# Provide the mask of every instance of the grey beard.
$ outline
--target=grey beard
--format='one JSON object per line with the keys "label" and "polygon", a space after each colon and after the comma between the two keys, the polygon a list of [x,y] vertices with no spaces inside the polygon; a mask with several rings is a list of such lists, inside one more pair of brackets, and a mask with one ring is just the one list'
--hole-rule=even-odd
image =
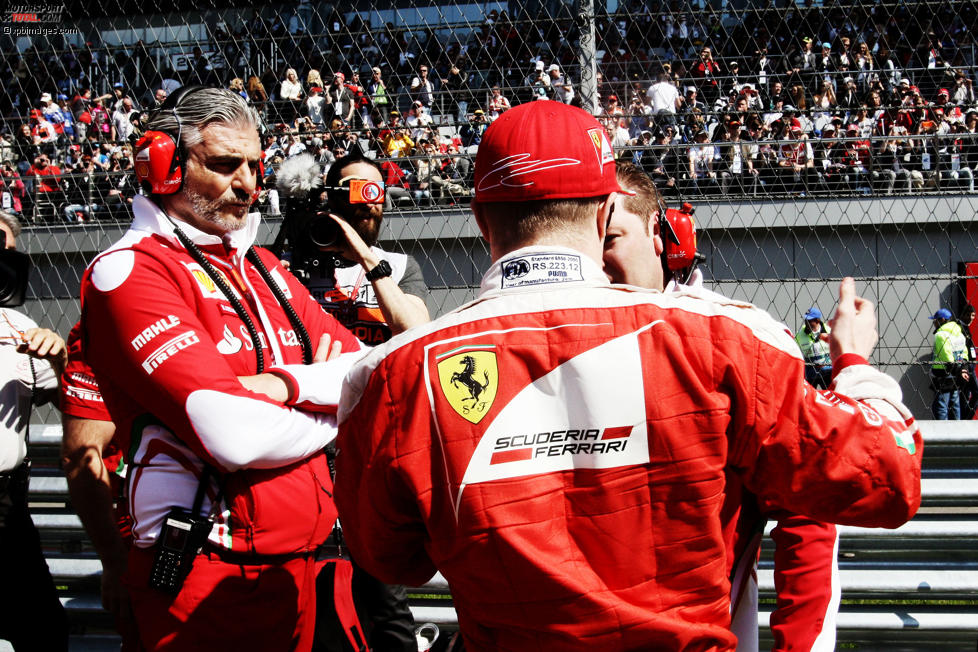
{"label": "grey beard", "polygon": [[223,198],[208,200],[194,190],[186,189],[186,195],[193,207],[195,214],[202,220],[218,226],[222,232],[227,233],[241,228],[244,224],[236,220],[221,217],[219,210],[228,202]]}

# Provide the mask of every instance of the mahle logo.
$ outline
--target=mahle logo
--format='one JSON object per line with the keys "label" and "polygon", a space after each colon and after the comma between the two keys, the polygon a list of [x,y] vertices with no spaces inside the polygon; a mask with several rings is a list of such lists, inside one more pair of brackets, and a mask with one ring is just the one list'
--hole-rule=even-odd
{"label": "mahle logo", "polygon": [[493,345],[471,345],[449,351],[438,357],[437,368],[441,389],[448,402],[459,415],[474,424],[478,424],[488,412],[494,402],[498,385],[498,368]]}

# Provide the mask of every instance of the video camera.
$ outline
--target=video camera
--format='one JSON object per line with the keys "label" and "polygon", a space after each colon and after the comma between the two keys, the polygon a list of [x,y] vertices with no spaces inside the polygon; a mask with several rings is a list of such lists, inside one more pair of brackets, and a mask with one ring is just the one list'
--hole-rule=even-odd
{"label": "video camera", "polygon": [[323,183],[320,166],[311,155],[302,154],[283,161],[277,173],[276,186],[287,200],[284,220],[273,247],[278,256],[284,255],[286,240],[290,254],[291,271],[303,282],[308,280],[311,268],[327,263],[338,266],[338,256],[321,250],[343,244],[345,238],[341,228],[328,213],[343,213],[337,209],[345,204],[351,205],[384,203],[386,196],[384,182],[353,178],[342,178],[337,187],[326,187]]}
{"label": "video camera", "polygon": [[6,233],[0,230],[0,306],[4,307],[19,306],[24,303],[29,279],[29,274],[31,261],[27,254],[6,248]]}

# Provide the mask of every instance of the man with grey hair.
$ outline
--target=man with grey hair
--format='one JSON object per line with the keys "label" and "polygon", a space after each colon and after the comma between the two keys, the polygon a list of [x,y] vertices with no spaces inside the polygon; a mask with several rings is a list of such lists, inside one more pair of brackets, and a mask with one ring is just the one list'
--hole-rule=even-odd
{"label": "man with grey hair", "polygon": [[[28,509],[29,461],[27,455],[27,439],[31,406],[56,400],[59,377],[66,358],[65,342],[54,332],[40,327],[23,313],[4,307],[0,309],[0,408],[6,416],[0,424],[0,569],[4,590],[0,592],[0,639],[8,640],[15,650],[68,650],[68,623],[43,555],[38,534]],[[10,274],[16,268],[7,257],[24,257],[13,252],[20,229],[17,218],[0,210],[0,231],[3,235],[3,273],[0,281],[7,289],[17,284],[16,276],[28,273],[25,266],[17,273]]]}
{"label": "man with grey hair", "polygon": [[[323,449],[335,435],[335,406],[339,385],[309,387],[301,370],[335,350],[356,351],[361,347],[352,334],[323,312],[302,285],[268,251],[254,247],[260,219],[248,209],[257,195],[261,152],[255,114],[241,97],[228,90],[193,87],[172,93],[136,145],[136,172],[149,196],[135,197],[131,230],[89,265],[82,282],[82,344],[114,421],[132,455],[127,483],[133,538],[125,578],[142,644],[148,650],[256,649],[267,650],[308,650],[312,642],[315,601],[316,551],[332,529],[335,517],[330,476]],[[280,401],[258,393],[271,379],[285,389]]]}

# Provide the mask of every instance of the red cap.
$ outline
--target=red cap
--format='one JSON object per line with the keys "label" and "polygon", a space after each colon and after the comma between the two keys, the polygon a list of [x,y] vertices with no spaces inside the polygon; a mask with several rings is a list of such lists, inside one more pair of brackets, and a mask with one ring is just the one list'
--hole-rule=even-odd
{"label": "red cap", "polygon": [[345,81],[345,77],[344,73],[340,72],[335,72],[333,77],[338,77],[341,81]]}
{"label": "red cap", "polygon": [[941,88],[938,93],[938,95],[945,95],[949,96],[949,92],[948,89],[944,88]]}
{"label": "red cap", "polygon": [[505,112],[488,127],[479,146],[475,166],[474,184],[476,201],[497,202],[599,197],[621,190],[616,178],[614,152],[605,130],[592,115],[580,109],[552,100],[542,100],[522,104]]}

